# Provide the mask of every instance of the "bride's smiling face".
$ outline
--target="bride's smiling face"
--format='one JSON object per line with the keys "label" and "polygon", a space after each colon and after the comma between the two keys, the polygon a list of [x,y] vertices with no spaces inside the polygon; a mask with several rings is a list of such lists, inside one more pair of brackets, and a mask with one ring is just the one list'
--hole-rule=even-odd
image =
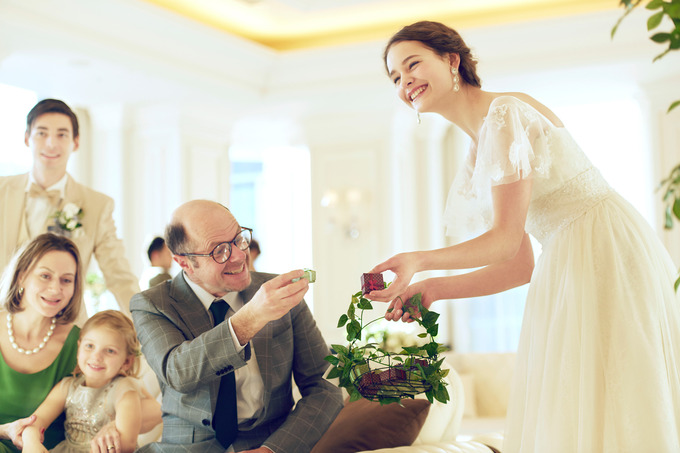
{"label": "bride's smiling face", "polygon": [[437,102],[443,98],[444,94],[452,92],[453,86],[451,71],[451,63],[447,57],[440,56],[430,48],[418,41],[400,41],[391,46],[387,55],[386,62],[390,77],[395,86],[399,98],[408,105],[420,112],[428,112],[437,111]]}

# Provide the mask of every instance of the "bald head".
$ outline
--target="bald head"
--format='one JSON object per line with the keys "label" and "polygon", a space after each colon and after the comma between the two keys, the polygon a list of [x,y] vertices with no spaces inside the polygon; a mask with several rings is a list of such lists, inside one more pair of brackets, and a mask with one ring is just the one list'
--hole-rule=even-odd
{"label": "bald head", "polygon": [[[249,256],[247,248],[244,250],[232,245],[234,240],[242,231],[241,227],[230,211],[219,203],[206,200],[194,200],[179,206],[174,212],[170,223],[166,229],[166,243],[174,255],[174,259],[181,267],[186,277],[216,297],[220,297],[231,291],[240,291],[246,288],[251,282],[248,266]],[[215,249],[223,244],[228,244],[229,254],[222,263],[212,255]]]}
{"label": "bald head", "polygon": [[209,221],[220,222],[227,222],[220,227],[226,227],[226,224],[237,223],[230,211],[224,206],[216,202],[209,200],[192,200],[181,205],[173,212],[171,220],[166,229],[165,236],[166,243],[173,254],[184,253],[190,252],[197,246],[200,241],[199,234]]}

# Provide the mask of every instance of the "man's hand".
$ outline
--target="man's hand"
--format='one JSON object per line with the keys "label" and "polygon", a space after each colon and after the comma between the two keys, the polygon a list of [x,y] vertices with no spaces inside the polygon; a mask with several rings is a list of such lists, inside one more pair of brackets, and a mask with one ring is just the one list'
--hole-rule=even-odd
{"label": "man's hand", "polygon": [[102,427],[102,428],[91,442],[91,453],[115,453],[121,451],[121,440],[120,433],[116,430],[115,421],[112,421]]}
{"label": "man's hand", "polygon": [[[309,288],[309,281],[305,279],[303,270],[295,270],[278,276],[263,284],[252,299],[241,309],[230,318],[232,327],[241,345],[244,345],[269,322],[281,318],[301,302]],[[301,278],[295,282],[291,280],[295,278]]]}

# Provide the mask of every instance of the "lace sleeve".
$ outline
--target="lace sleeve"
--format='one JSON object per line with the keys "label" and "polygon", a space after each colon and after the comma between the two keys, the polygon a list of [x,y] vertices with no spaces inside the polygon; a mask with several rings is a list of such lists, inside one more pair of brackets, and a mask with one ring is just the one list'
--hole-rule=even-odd
{"label": "lace sleeve", "polygon": [[491,190],[493,186],[512,183],[524,178],[533,177],[548,177],[551,159],[549,149],[550,127],[548,121],[529,105],[513,97],[505,96],[494,99],[481,129],[477,146],[471,148],[464,166],[459,172],[449,192],[446,208],[443,218],[447,234],[459,240],[463,240],[479,235],[490,228],[493,220]]}

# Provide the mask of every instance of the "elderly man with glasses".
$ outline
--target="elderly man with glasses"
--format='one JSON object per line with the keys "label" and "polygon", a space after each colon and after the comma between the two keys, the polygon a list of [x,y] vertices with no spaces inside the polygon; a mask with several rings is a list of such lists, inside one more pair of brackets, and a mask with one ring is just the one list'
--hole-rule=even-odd
{"label": "elderly man with glasses", "polygon": [[[184,204],[175,211],[166,231],[166,242],[182,271],[173,279],[134,296],[131,302],[131,310],[145,357],[158,377],[162,392],[163,432],[161,442],[149,444],[139,451],[239,452],[276,453],[309,452],[332,422],[342,406],[341,392],[322,377],[328,365],[324,360],[329,350],[303,298],[310,286],[301,269],[277,275],[249,271],[249,252],[252,230],[241,226],[227,208],[213,201],[195,200]],[[292,392],[293,377],[303,397],[295,404]]]}

